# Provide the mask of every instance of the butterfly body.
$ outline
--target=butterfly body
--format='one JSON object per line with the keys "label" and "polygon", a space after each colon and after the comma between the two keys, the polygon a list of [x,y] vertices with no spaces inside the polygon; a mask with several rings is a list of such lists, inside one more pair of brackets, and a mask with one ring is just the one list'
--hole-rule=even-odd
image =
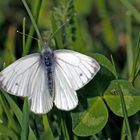
{"label": "butterfly body", "polygon": [[20,59],[16,61],[0,72],[0,87],[6,91],[13,95],[24,97],[28,97],[30,104],[30,108],[34,113],[39,114],[43,114],[49,112],[52,108],[54,104],[59,109],[68,111],[74,109],[78,104],[78,99],[76,91],[86,85],[96,74],[100,70],[100,66],[96,60],[90,57],[80,53],[74,51],[62,49],[53,51],[45,44],[44,49],[41,53],[36,53],[25,56]]}
{"label": "butterfly body", "polygon": [[54,73],[54,54],[52,50],[48,47],[44,47],[47,48],[42,52],[40,57],[41,61],[43,64],[45,68],[46,72],[47,80],[48,80],[48,84],[49,92],[52,97],[54,96],[54,77],[53,79]]}

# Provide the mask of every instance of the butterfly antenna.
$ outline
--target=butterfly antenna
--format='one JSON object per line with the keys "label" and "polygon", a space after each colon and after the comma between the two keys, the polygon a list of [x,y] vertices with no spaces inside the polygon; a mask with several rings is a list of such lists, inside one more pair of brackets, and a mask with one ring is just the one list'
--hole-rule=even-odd
{"label": "butterfly antenna", "polygon": [[24,35],[28,37],[30,37],[35,40],[38,41],[39,41],[39,39],[31,36],[27,34],[23,34],[23,33],[17,30],[16,32],[22,35]]}
{"label": "butterfly antenna", "polygon": [[77,14],[73,14],[75,15],[71,15],[69,19],[68,19],[57,29],[55,29],[57,30],[53,32],[55,33],[52,33],[49,37],[47,42],[51,42],[50,41],[57,32],[70,21],[71,18]]}
{"label": "butterfly antenna", "polygon": [[57,32],[64,26],[65,26],[65,25],[69,20],[69,19],[64,23],[57,29],[56,30],[55,32],[50,35],[47,42],[51,42],[50,41]]}

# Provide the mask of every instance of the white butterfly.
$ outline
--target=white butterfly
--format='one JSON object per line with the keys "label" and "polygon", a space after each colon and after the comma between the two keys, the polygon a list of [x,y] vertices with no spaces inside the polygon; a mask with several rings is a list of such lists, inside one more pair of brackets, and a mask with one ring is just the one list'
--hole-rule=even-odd
{"label": "white butterfly", "polygon": [[6,91],[13,95],[25,97],[27,96],[29,98],[31,111],[41,114],[49,112],[52,108],[54,103],[56,107],[62,110],[71,110],[75,108],[78,104],[78,100],[77,96],[76,91],[81,88],[89,82],[96,74],[99,71],[100,67],[96,60],[90,57],[80,53],[73,51],[64,49],[53,51],[46,45],[46,49],[40,53],[36,53],[23,57],[7,67],[0,73],[0,86]]}

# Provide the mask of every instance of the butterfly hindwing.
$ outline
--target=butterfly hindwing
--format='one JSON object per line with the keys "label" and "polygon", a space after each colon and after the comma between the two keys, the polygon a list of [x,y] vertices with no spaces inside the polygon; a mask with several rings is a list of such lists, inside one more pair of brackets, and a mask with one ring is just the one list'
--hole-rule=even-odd
{"label": "butterfly hindwing", "polygon": [[74,109],[78,104],[78,100],[77,95],[75,91],[71,86],[69,82],[69,78],[68,80],[66,76],[65,78],[64,72],[65,73],[61,67],[56,63],[55,66],[55,71],[54,75],[55,81],[54,79],[55,83],[55,97],[54,102],[57,108],[61,109],[62,110],[68,110],[66,111]]}
{"label": "butterfly hindwing", "polygon": [[54,96],[50,94],[48,85],[48,81],[46,73],[44,66],[45,65],[40,64],[39,68],[38,68],[34,77],[34,78],[33,82],[29,85],[30,89],[30,91],[32,94],[30,98],[30,102],[31,110],[36,113],[39,114],[43,114],[48,112],[52,109],[53,105],[53,98]]}

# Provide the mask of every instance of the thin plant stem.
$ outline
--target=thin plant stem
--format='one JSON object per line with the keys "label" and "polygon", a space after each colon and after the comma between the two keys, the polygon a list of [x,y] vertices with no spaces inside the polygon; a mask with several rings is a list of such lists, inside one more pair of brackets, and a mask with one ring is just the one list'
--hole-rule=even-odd
{"label": "thin plant stem", "polygon": [[23,21],[23,25],[22,29],[23,27],[22,32],[22,41],[23,51],[22,56],[26,55],[25,54],[25,32],[26,26],[25,28],[26,24],[26,18],[24,16]]}
{"label": "thin plant stem", "polygon": [[[122,90],[121,85],[120,86],[119,82],[118,83],[118,87],[120,90],[119,94],[122,108],[124,118],[126,129],[127,136],[128,140],[132,140],[132,136],[129,123],[128,118],[126,106],[125,101]],[[118,81],[118,78],[118,76],[116,70],[114,61],[112,56],[111,55],[112,62],[115,72],[115,77],[117,81]]]}
{"label": "thin plant stem", "polygon": [[38,48],[40,52],[42,49],[41,45],[40,44],[40,40],[38,40]]}
{"label": "thin plant stem", "polygon": [[129,77],[130,75],[132,70],[133,60],[133,50],[132,46],[131,33],[132,32],[131,29],[131,15],[128,11],[127,15],[128,15],[126,18],[127,31],[128,37],[128,41],[126,50],[127,54],[127,62]]}
{"label": "thin plant stem", "polygon": [[121,102],[124,118],[125,124],[126,125],[126,129],[128,140],[132,140],[132,137],[129,123],[128,118],[126,107],[126,106],[123,94],[122,89],[119,83],[118,82],[118,86],[120,90],[119,94],[120,92],[120,96]]}
{"label": "thin plant stem", "polygon": [[70,140],[69,134],[68,131],[67,126],[65,121],[64,112],[61,111],[61,122],[62,132],[64,136],[66,139],[66,140]]}
{"label": "thin plant stem", "polygon": [[125,122],[123,119],[122,129],[121,134],[121,138],[119,139],[124,140],[125,140],[126,135],[126,131]]}

